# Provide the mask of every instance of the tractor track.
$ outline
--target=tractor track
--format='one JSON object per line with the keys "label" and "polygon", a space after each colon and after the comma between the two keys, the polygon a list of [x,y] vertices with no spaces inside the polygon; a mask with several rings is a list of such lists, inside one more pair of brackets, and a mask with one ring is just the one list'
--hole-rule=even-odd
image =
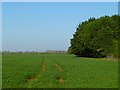
{"label": "tractor track", "polygon": [[[38,78],[39,72],[37,75],[30,77],[26,78],[27,82],[31,82],[28,87],[31,87],[32,81],[38,80]],[[63,73],[63,69],[58,65],[58,63],[50,58],[49,59],[57,69],[58,69],[59,73]],[[45,73],[46,69],[46,64],[43,57],[42,59],[41,68],[41,72],[44,73]],[[63,76],[58,76],[57,78],[56,76],[56,81],[61,84],[64,84],[65,80],[61,77]]]}
{"label": "tractor track", "polygon": [[[64,73],[62,68],[58,65],[56,61],[55,61],[50,58],[51,62],[53,62],[55,67],[58,69],[59,73]],[[65,80],[61,77],[63,76],[58,76],[57,78],[56,76],[56,81],[61,84],[64,84]]]}
{"label": "tractor track", "polygon": [[[28,77],[26,79],[27,82],[30,82],[29,86],[28,87],[28,88],[31,87],[32,82],[38,80],[39,72],[38,74],[34,76]],[[41,67],[39,68],[41,68],[41,72],[43,72],[44,74],[45,70],[46,64],[43,58],[42,59]]]}
{"label": "tractor track", "polygon": [[60,72],[63,72],[63,70],[59,65],[55,63],[55,65],[54,63],[55,67],[57,67]]}
{"label": "tractor track", "polygon": [[46,64],[44,61],[42,64],[42,72],[44,73],[45,72]]}

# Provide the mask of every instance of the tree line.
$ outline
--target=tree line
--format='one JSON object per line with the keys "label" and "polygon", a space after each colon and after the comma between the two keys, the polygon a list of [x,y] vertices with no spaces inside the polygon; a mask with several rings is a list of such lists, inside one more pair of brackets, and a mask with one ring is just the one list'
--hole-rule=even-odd
{"label": "tree line", "polygon": [[81,23],[77,26],[76,31],[73,35],[73,37],[70,41],[71,45],[68,49],[68,53],[78,55],[76,56],[87,57],[92,57],[99,58],[109,56],[118,57],[118,41],[120,34],[120,16],[118,15],[114,15],[112,16],[103,16],[99,18],[90,18],[87,20]]}

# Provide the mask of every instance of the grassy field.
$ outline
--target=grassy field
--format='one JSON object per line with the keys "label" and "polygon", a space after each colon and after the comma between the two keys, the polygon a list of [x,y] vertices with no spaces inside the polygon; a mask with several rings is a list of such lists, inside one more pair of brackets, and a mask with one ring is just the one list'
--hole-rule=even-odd
{"label": "grassy field", "polygon": [[12,54],[8,53],[10,54],[3,54],[3,88],[117,88],[118,86],[118,62],[113,60],[96,59],[90,58],[75,57],[74,55],[62,54]]}

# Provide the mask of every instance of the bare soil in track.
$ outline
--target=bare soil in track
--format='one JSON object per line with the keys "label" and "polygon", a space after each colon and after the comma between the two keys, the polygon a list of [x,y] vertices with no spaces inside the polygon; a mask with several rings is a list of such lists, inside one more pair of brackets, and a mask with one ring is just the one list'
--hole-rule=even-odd
{"label": "bare soil in track", "polygon": [[[27,82],[31,81],[36,80],[38,79],[38,75],[34,76],[28,77],[26,79]],[[45,72],[45,61],[44,63],[43,61],[42,65],[41,69],[42,67],[42,72]]]}
{"label": "bare soil in track", "polygon": [[45,72],[45,62],[43,62],[42,67],[42,72]]}
{"label": "bare soil in track", "polygon": [[61,73],[63,71],[61,67],[57,64],[55,62],[55,65],[58,69]]}
{"label": "bare soil in track", "polygon": [[57,80],[58,82],[63,84],[64,82],[63,78],[59,77],[57,77]]}
{"label": "bare soil in track", "polygon": [[35,77],[28,77],[26,78],[27,82],[30,81],[37,80],[37,76],[33,76]]}
{"label": "bare soil in track", "polygon": [[[57,81],[62,84],[64,84],[65,80],[61,77],[57,77]],[[63,72],[63,70],[59,65],[55,63],[55,67],[57,67],[57,69],[61,72]]]}

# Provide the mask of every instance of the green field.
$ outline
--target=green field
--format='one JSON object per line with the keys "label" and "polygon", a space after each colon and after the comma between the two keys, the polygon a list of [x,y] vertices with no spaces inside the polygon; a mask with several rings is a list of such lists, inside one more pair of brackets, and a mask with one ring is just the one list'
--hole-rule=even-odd
{"label": "green field", "polygon": [[3,82],[3,88],[117,88],[118,86],[118,62],[114,60],[110,60],[98,59],[77,57],[73,55],[65,54],[15,54],[9,53],[7,54],[3,54],[3,65],[2,70],[3,68],[3,78],[2,76]]}

